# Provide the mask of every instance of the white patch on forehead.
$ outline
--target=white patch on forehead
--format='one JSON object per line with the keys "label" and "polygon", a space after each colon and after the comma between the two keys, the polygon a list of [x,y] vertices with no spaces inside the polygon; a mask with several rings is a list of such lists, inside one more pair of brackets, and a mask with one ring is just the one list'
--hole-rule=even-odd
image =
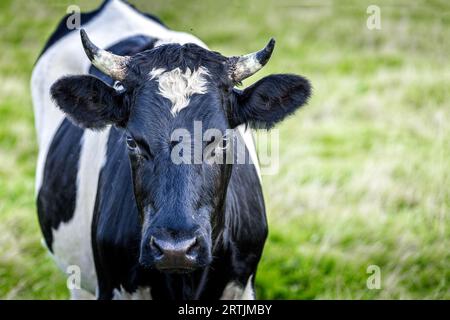
{"label": "white patch on forehead", "polygon": [[150,75],[151,79],[157,79],[159,86],[159,94],[171,101],[172,105],[171,112],[174,117],[179,111],[188,106],[190,98],[193,94],[205,94],[207,91],[207,81],[205,76],[209,74],[205,68],[201,67],[193,71],[191,69],[187,68],[185,72],[183,73],[180,68],[176,68],[170,71],[166,71],[160,68],[151,70]]}

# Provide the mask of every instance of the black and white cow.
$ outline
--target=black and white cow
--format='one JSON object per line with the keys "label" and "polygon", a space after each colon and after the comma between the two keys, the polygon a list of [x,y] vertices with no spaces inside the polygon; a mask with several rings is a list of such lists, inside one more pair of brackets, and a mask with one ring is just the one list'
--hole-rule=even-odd
{"label": "black and white cow", "polygon": [[[240,91],[234,86],[264,66],[270,57],[274,44],[273,40],[262,50],[253,54],[229,58],[207,49],[206,45],[192,35],[167,29],[158,19],[140,12],[128,4],[118,0],[105,1],[95,12],[82,15],[81,43],[79,32],[67,29],[64,19],[47,44],[36,64],[32,77],[32,90],[39,147],[36,184],[39,221],[46,244],[60,268],[76,265],[81,269],[81,289],[72,289],[72,298],[127,299],[252,299],[254,278],[267,234],[267,225],[256,155],[249,126],[255,128],[270,128],[304,104],[310,95],[310,84],[300,76],[284,74],[271,75]],[[235,144],[245,144],[245,154],[251,161],[241,164],[219,163],[175,163],[171,157],[173,150],[184,141],[173,140],[171,134],[179,128],[192,132],[196,121],[201,122],[203,131],[214,129],[223,132],[232,129],[236,132]],[[225,141],[196,141],[192,142],[220,153],[229,148]]]}

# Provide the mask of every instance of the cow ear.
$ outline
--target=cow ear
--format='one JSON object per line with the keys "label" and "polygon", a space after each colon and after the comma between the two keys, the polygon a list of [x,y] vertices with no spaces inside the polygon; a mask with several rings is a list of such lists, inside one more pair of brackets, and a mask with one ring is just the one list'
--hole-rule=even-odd
{"label": "cow ear", "polygon": [[129,112],[125,98],[125,94],[116,92],[116,90],[95,77],[86,75],[79,76],[70,76],[62,78],[53,84],[50,90],[53,99],[61,110],[76,124],[84,128],[95,129],[102,129],[107,125],[112,124],[124,127],[128,118]]}
{"label": "cow ear", "polygon": [[234,103],[229,117],[230,123],[233,127],[245,123],[256,129],[269,129],[289,115],[293,114],[296,110],[307,102],[311,93],[311,87],[308,80],[300,76],[288,74],[268,75],[251,86],[241,91],[235,90],[236,103]]}

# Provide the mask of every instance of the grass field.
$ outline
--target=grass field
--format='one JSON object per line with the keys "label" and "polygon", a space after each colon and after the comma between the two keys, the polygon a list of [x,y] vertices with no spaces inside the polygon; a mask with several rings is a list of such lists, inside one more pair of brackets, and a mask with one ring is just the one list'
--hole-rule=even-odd
{"label": "grass field", "polygon": [[[130,1],[141,9],[157,15],[171,28],[194,33],[213,49],[227,55],[246,53],[261,48],[272,35],[278,40],[275,53],[265,69],[247,81],[247,85],[267,74],[286,72],[299,73],[309,78],[314,86],[314,95],[309,105],[280,126],[280,169],[277,175],[263,176],[263,181],[270,226],[270,235],[256,276],[258,298],[294,299],[450,299],[450,31],[450,4],[446,1],[268,1]],[[39,52],[70,4],[77,3],[84,12],[95,8],[99,1],[51,0],[1,0],[0,5],[0,40],[2,44],[0,69],[0,299],[66,299],[65,275],[58,270],[41,245],[34,198],[34,174],[37,151],[29,84],[30,74]],[[372,3],[381,7],[381,30],[368,30],[366,8]],[[377,265],[381,271],[381,289],[369,290],[366,285],[369,265]]]}

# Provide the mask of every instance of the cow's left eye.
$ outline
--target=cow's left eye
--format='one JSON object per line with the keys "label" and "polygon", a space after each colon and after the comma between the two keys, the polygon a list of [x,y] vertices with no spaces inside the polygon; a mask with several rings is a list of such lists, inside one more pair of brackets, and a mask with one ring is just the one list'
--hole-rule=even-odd
{"label": "cow's left eye", "polygon": [[135,151],[138,147],[136,143],[133,138],[129,137],[128,138],[127,136],[126,141],[128,147],[131,151]]}

